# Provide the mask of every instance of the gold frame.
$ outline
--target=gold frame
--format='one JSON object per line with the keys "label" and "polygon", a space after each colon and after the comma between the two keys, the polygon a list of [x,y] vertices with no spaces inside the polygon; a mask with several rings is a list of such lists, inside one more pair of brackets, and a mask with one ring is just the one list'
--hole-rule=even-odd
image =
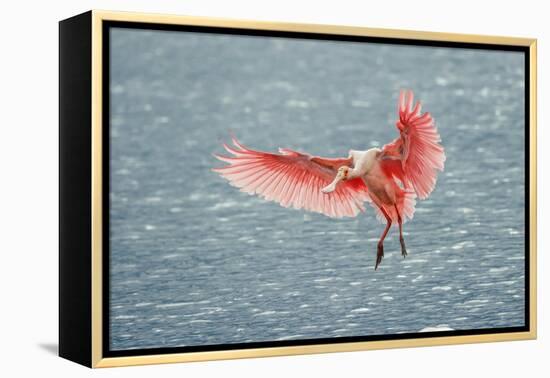
{"label": "gold frame", "polygon": [[[536,208],[537,191],[536,168],[536,53],[537,39],[494,36],[471,35],[344,26],[269,22],[155,14],[102,11],[93,10],[92,16],[92,227],[92,367],[106,367],[245,358],[335,352],[344,352],[364,350],[504,341],[536,339],[537,320],[536,275]],[[407,39],[523,46],[529,48],[530,56],[530,194],[530,293],[530,331],[493,334],[437,337],[427,338],[314,345],[183,353],[104,358],[102,352],[102,178],[102,21],[120,21],[163,24],[175,24],[284,31],[365,36]]]}

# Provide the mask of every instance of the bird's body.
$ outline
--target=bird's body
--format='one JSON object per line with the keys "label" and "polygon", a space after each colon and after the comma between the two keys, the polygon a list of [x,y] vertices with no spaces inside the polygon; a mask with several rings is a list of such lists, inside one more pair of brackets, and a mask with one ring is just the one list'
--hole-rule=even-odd
{"label": "bird's body", "polygon": [[266,199],[279,202],[282,206],[318,212],[334,218],[352,217],[365,210],[363,202],[370,202],[381,221],[386,221],[386,227],[379,241],[375,269],[383,258],[383,242],[392,224],[397,223],[399,227],[402,256],[407,256],[402,230],[404,221],[413,218],[417,197],[424,200],[434,189],[438,170],[443,171],[445,154],[432,118],[429,113],[421,114],[419,102],[413,108],[413,93],[401,92],[398,107],[399,119],[396,124],[400,136],[381,149],[375,148],[364,151],[350,150],[347,158],[323,158],[287,149],[280,149],[280,155],[249,149],[233,138],[234,147],[223,145],[233,156],[229,157],[218,155],[214,156],[230,165],[213,169],[233,185],[250,194],[256,194]]}
{"label": "bird's body", "polygon": [[[392,205],[395,201],[397,192],[397,188],[394,180],[386,175],[382,169],[377,158],[379,157],[382,151],[377,148],[373,148],[366,151],[359,151],[351,150],[349,155],[352,159],[351,168],[348,172],[347,179],[359,177],[363,180],[368,188],[371,199],[375,196],[381,204]],[[340,182],[336,179],[328,186],[321,190],[325,193],[329,193],[334,190],[335,186]]]}

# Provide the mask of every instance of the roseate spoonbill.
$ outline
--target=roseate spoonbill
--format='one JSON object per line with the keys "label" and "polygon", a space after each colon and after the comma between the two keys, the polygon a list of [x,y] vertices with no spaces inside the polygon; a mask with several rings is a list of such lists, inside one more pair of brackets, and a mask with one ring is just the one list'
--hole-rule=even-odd
{"label": "roseate spoonbill", "polygon": [[380,221],[386,221],[386,226],[377,245],[376,271],[384,255],[383,242],[393,222],[398,224],[402,257],[407,255],[403,234],[403,222],[413,218],[417,198],[426,199],[435,187],[438,170],[443,171],[446,157],[433,119],[429,113],[421,113],[421,102],[414,103],[413,91],[401,91],[399,95],[397,129],[400,136],[380,149],[375,147],[365,151],[350,150],[347,158],[324,158],[284,148],[279,149],[279,154],[254,150],[242,145],[234,136],[232,140],[235,148],[223,143],[224,148],[234,156],[229,157],[215,154],[218,159],[230,165],[212,169],[244,192],[258,195],[267,200],[279,202],[283,206],[317,212],[333,218],[354,217],[361,211],[365,211],[364,201],[369,202],[375,210]]}

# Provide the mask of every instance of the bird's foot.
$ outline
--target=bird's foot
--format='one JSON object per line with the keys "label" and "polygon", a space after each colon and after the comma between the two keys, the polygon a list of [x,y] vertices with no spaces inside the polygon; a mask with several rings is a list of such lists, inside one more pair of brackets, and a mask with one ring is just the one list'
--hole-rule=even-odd
{"label": "bird's foot", "polygon": [[377,253],[376,263],[375,265],[375,269],[376,271],[383,258],[384,254],[383,248],[383,244],[378,244]]}
{"label": "bird's foot", "polygon": [[408,254],[406,248],[405,243],[403,238],[400,238],[401,249],[401,253],[404,259]]}

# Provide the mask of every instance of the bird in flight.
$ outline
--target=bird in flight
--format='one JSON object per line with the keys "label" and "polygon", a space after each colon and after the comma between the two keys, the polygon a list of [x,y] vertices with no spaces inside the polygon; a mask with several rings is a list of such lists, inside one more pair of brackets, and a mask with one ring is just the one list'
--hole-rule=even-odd
{"label": "bird in flight", "polygon": [[421,113],[421,102],[414,103],[413,91],[400,91],[398,103],[398,118],[396,125],[399,135],[396,139],[380,148],[372,148],[365,151],[350,150],[347,158],[325,158],[280,147],[278,154],[249,149],[232,136],[234,146],[222,145],[232,156],[213,155],[228,165],[213,169],[232,185],[249,194],[255,194],[269,201],[276,201],[283,206],[320,213],[332,218],[353,217],[365,211],[364,202],[369,202],[377,214],[377,218],[386,225],[377,245],[376,270],[384,257],[384,240],[393,223],[398,225],[402,257],[406,256],[407,252],[403,235],[403,223],[413,218],[417,199],[426,199],[435,188],[438,171],[443,171],[446,157],[431,113]]}

